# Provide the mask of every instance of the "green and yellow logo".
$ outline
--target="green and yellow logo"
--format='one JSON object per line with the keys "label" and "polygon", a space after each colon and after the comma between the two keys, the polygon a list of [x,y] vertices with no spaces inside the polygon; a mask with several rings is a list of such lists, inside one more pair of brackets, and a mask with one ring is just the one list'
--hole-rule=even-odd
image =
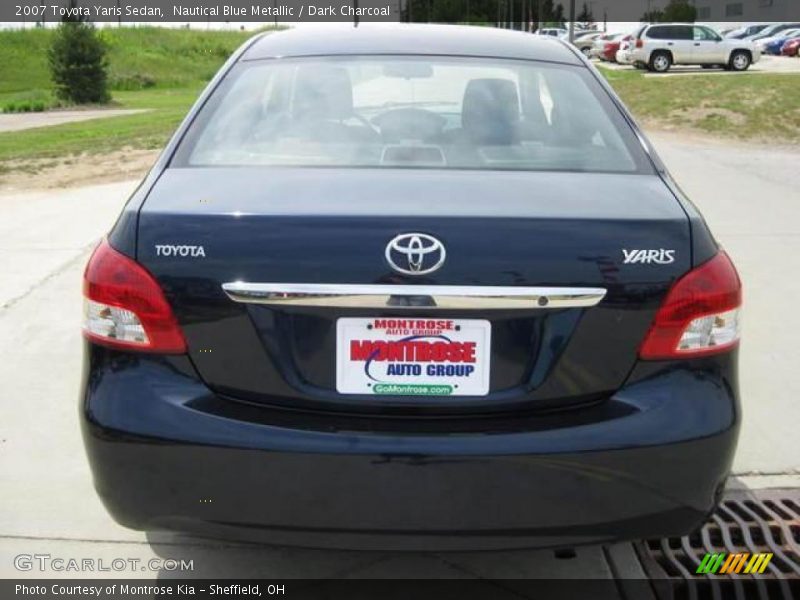
{"label": "green and yellow logo", "polygon": [[745,553],[728,554],[724,553],[707,553],[696,570],[696,574],[763,574],[774,554],[772,553],[757,553],[753,554]]}

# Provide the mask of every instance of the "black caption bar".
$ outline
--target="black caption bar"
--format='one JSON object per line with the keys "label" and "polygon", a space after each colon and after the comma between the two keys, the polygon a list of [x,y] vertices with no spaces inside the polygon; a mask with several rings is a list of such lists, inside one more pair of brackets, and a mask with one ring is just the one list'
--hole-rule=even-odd
{"label": "black caption bar", "polygon": [[124,600],[163,599],[196,600],[216,598],[315,600],[416,600],[429,598],[439,600],[518,600],[522,598],[534,598],[538,600],[582,600],[617,600],[621,598],[652,599],[653,589],[649,580],[462,580],[258,580],[103,580],[30,580],[0,580],[0,596],[5,600],[15,599],[58,600]]}
{"label": "black caption bar", "polygon": [[[537,10],[543,10],[542,19],[549,22],[555,14],[560,19],[569,19],[569,0],[500,0],[178,0],[1,0],[0,5],[0,21],[17,22],[52,22],[68,17],[78,17],[95,22],[201,22],[205,21],[260,22],[279,20],[283,22],[418,21],[431,15],[439,22],[473,22],[490,23],[503,13],[520,25],[521,19],[531,23],[538,22]],[[576,12],[588,10],[593,21],[634,22],[652,20],[665,20],[744,23],[749,22],[783,22],[800,21],[800,0],[593,0],[589,2],[575,0]]]}
{"label": "black caption bar", "polygon": [[77,580],[0,580],[0,598],[48,600],[157,600],[162,599],[195,600],[230,598],[244,599],[337,600],[517,600],[525,599],[546,600],[652,600],[668,598],[712,597],[729,598],[792,598],[800,589],[800,580],[757,580],[747,577],[736,579],[721,577],[698,579],[661,578],[657,579],[503,579],[413,580],[409,579],[293,580],[164,579],[156,580],[89,579]]}

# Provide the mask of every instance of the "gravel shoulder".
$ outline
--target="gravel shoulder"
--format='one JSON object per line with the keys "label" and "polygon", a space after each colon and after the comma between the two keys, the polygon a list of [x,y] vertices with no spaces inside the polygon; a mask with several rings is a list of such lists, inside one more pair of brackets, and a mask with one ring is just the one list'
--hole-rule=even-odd
{"label": "gravel shoulder", "polygon": [[108,183],[120,182],[143,178],[158,157],[160,150],[127,148],[102,154],[69,156],[62,158],[32,159],[8,161],[0,164],[0,196],[24,191],[45,190],[57,190]]}
{"label": "gravel shoulder", "polygon": [[[54,190],[142,179],[153,165],[161,150],[124,148],[122,150],[110,152],[100,155],[81,155],[58,158],[15,160],[0,163],[0,200],[4,195],[41,190]],[[677,131],[670,127],[657,125],[647,127],[648,134],[653,140],[657,139],[668,145],[695,145],[702,148],[717,149],[724,153],[731,152],[764,157],[774,153],[787,158],[793,153],[795,157],[799,146],[788,144],[760,144],[753,142],[746,143],[726,140],[696,132]]]}

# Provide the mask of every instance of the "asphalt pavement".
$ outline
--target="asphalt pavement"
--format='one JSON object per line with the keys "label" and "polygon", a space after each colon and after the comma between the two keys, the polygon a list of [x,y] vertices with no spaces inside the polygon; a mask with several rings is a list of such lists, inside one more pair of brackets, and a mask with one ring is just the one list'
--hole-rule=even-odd
{"label": "asphalt pavement", "polygon": [[[81,272],[92,247],[113,222],[135,181],[52,192],[0,195],[0,401],[4,410],[0,425],[0,578],[44,575],[38,571],[20,572],[14,566],[15,555],[43,553],[66,558],[137,558],[141,560],[172,558],[193,560],[193,571],[171,570],[162,565],[135,571],[87,573],[92,576],[137,577],[388,577],[441,578],[612,577],[609,556],[616,556],[617,568],[629,569],[628,576],[641,576],[629,545],[578,548],[574,557],[549,551],[466,553],[379,553],[341,552],[233,544],[164,533],[145,534],[121,528],[108,517],[93,491],[77,425],[77,399],[80,369]],[[707,217],[711,227],[738,265],[746,288],[741,377],[745,421],[734,469],[745,486],[800,486],[800,410],[796,332],[800,327],[800,279],[800,176],[796,148],[777,149],[685,139],[679,136],[651,135],[669,168]],[[49,571],[47,577],[75,577],[82,574]]]}

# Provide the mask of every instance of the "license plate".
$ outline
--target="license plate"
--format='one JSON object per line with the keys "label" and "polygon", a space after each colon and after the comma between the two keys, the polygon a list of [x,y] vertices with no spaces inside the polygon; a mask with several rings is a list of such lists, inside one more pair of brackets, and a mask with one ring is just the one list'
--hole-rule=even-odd
{"label": "license plate", "polygon": [[489,384],[491,336],[491,324],[486,320],[407,318],[339,318],[337,322],[337,358],[336,386],[339,393],[355,394],[413,396],[480,396],[488,394]]}

